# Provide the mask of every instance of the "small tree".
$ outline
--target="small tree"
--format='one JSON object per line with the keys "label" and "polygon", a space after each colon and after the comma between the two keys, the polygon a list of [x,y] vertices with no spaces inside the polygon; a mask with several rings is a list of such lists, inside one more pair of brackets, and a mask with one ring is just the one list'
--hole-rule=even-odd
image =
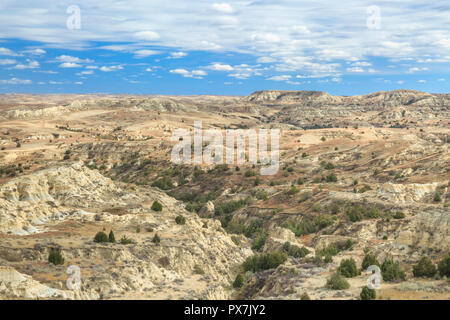
{"label": "small tree", "polygon": [[439,192],[436,192],[434,196],[434,202],[441,202],[441,196]]}
{"label": "small tree", "polygon": [[336,272],[328,279],[326,283],[326,287],[333,290],[342,290],[347,289],[351,286],[350,285],[344,277],[338,272]]}
{"label": "small tree", "polygon": [[348,278],[354,277],[358,275],[358,272],[355,261],[353,258],[349,258],[351,259],[346,259],[342,260],[338,269],[339,272],[344,276]]}
{"label": "small tree", "polygon": [[127,244],[132,244],[134,241],[132,239],[125,237],[127,236],[122,236],[122,238],[120,240],[120,244],[126,245]]}
{"label": "small tree", "polygon": [[362,290],[360,294],[361,301],[362,300],[374,300],[376,297],[376,293],[375,289],[370,289],[369,287],[365,286]]}
{"label": "small tree", "polygon": [[424,256],[425,257],[422,257],[418,263],[418,264],[413,267],[413,271],[414,277],[427,277],[431,278],[435,275],[437,271],[434,264],[433,263],[428,257]]}
{"label": "small tree", "polygon": [[185,217],[184,217],[180,215],[178,215],[175,219],[176,223],[179,225],[183,225],[187,222],[186,221]]}
{"label": "small tree", "polygon": [[308,292],[304,292],[301,297],[300,300],[311,300],[311,299],[307,293]]}
{"label": "small tree", "polygon": [[155,234],[152,240],[152,242],[156,244],[160,244],[160,240],[161,241],[159,236],[157,235],[159,234]]}
{"label": "small tree", "polygon": [[439,262],[438,267],[438,269],[441,276],[443,276],[450,277],[450,255],[448,254]]}
{"label": "small tree", "polygon": [[115,243],[116,242],[114,234],[112,230],[111,230],[108,237],[108,241],[111,243]]}
{"label": "small tree", "polygon": [[399,263],[394,261],[390,259],[388,259],[383,262],[381,268],[383,279],[384,281],[388,281],[405,280],[406,276],[404,271],[400,269]]}
{"label": "small tree", "polygon": [[364,258],[361,266],[362,270],[367,270],[368,267],[372,265],[380,266],[380,264],[377,260],[374,254],[370,253],[367,253]]}
{"label": "small tree", "polygon": [[162,204],[157,201],[154,201],[152,205],[151,209],[155,211],[162,211]]}
{"label": "small tree", "polygon": [[49,263],[53,263],[55,265],[60,265],[64,264],[64,259],[59,248],[51,248],[49,251],[48,261]]}
{"label": "small tree", "polygon": [[100,243],[104,242],[108,242],[108,235],[107,237],[106,233],[102,232],[98,232],[95,236],[94,238],[94,242]]}
{"label": "small tree", "polygon": [[244,283],[244,279],[242,275],[240,274],[239,273],[236,277],[234,282],[233,283],[233,287],[236,288],[240,288],[242,287]]}

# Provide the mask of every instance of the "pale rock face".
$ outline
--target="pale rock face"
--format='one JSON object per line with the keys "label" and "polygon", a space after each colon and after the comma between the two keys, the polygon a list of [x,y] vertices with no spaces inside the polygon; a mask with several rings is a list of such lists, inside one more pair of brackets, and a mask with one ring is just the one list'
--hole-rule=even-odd
{"label": "pale rock face", "polygon": [[377,195],[381,198],[388,201],[401,202],[405,203],[408,202],[415,202],[420,201],[427,195],[434,193],[439,185],[439,183],[419,184],[410,184],[406,185],[400,184],[387,183],[378,187],[377,191]]}
{"label": "pale rock face", "polygon": [[199,215],[202,217],[213,217],[215,212],[215,209],[214,204],[212,201],[208,201],[201,209],[199,212]]}
{"label": "pale rock face", "polygon": [[98,299],[98,294],[94,292],[85,292],[66,290],[60,290],[43,285],[37,281],[33,280],[31,276],[25,275],[18,272],[12,268],[0,266],[0,298],[5,299],[17,298],[34,299]]}
{"label": "pale rock face", "polygon": [[[214,299],[226,299],[229,293],[222,288],[229,285],[233,279],[233,269],[253,253],[249,248],[236,246],[217,220],[210,219],[206,220],[186,211],[183,204],[160,190],[146,187],[138,191],[124,190],[122,185],[103,176],[96,170],[91,170],[78,163],[70,165],[56,166],[13,179],[0,187],[0,230],[5,233],[10,232],[24,235],[46,231],[61,222],[68,221],[75,223],[95,223],[99,216],[102,223],[122,234],[138,225],[154,227],[154,231],[162,237],[161,245],[151,243],[152,234],[133,234],[132,238],[139,236],[135,244],[126,245],[116,244],[97,244],[91,241],[78,240],[70,239],[71,245],[64,242],[60,245],[64,258],[68,263],[82,259],[100,264],[91,275],[82,275],[82,288],[80,292],[56,289],[44,285],[10,268],[0,270],[0,295],[5,298],[24,297],[30,298],[97,299],[101,293],[102,297],[129,297],[126,292],[140,292],[148,299],[156,297],[167,298],[174,293],[160,291],[160,287],[173,286],[190,278],[199,269],[206,278],[193,281],[193,287],[176,291],[182,297],[192,297]],[[47,263],[47,243],[44,237],[42,252],[37,248],[14,248],[4,244],[0,251],[0,261],[14,262],[30,259],[30,254],[35,259]],[[101,212],[101,208],[130,207],[128,214],[119,215]],[[154,212],[149,208],[156,199],[163,205],[163,212]],[[186,225],[177,225],[174,218],[180,214],[186,218]],[[91,212],[88,208],[97,208],[101,213]],[[213,213],[215,208],[210,204],[206,206]],[[214,283],[216,287],[207,287],[207,283]],[[97,297],[91,293],[97,291]]]}

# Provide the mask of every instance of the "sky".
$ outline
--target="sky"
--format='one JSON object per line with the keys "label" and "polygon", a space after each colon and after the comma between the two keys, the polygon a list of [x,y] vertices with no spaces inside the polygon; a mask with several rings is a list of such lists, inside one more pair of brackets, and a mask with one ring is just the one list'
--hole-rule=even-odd
{"label": "sky", "polygon": [[206,94],[229,95],[247,95],[257,90],[316,90],[338,95],[355,95],[387,90],[409,89],[438,93],[450,93],[450,2],[446,0],[423,1],[411,0],[370,1],[302,0],[221,1],[139,0],[120,1],[106,0],[35,1],[21,0],[0,0],[0,93],[87,93],[187,95]]}

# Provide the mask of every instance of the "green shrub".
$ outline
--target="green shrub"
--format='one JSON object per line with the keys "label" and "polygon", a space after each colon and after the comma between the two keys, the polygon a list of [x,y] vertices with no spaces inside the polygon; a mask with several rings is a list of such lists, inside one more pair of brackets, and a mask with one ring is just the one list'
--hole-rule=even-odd
{"label": "green shrub", "polygon": [[434,202],[441,202],[441,196],[439,192],[436,192],[434,196]]}
{"label": "green shrub", "polygon": [[338,179],[335,173],[330,173],[330,174],[326,176],[326,181],[329,182],[337,182],[338,180]]}
{"label": "green shrub", "polygon": [[56,265],[60,265],[64,264],[64,259],[62,255],[61,250],[58,248],[52,248],[49,250],[48,261],[48,262],[53,264]]}
{"label": "green shrub", "polygon": [[264,245],[267,239],[268,235],[267,233],[262,233],[258,235],[254,241],[252,248],[253,250],[260,251]]}
{"label": "green shrub", "polygon": [[233,283],[233,287],[236,288],[241,288],[243,286],[244,282],[244,277],[240,274],[239,273],[236,277],[234,282]]}
{"label": "green shrub", "polygon": [[311,300],[311,299],[307,293],[305,293],[307,292],[303,293],[300,299],[301,300]]}
{"label": "green shrub", "polygon": [[326,284],[326,288],[328,288],[334,290],[342,290],[347,289],[351,286],[350,285],[344,277],[338,272],[336,272],[327,280]]}
{"label": "green shrub", "polygon": [[251,169],[247,170],[245,173],[245,177],[251,177],[256,176],[256,171]]}
{"label": "green shrub", "polygon": [[108,237],[108,242],[113,243],[115,243],[115,237],[113,231],[111,230]]}
{"label": "green shrub", "polygon": [[293,195],[299,192],[299,191],[293,184],[290,189],[289,189],[284,192],[288,195]]}
{"label": "green shrub", "polygon": [[442,276],[450,277],[450,256],[448,253],[438,264],[438,265],[439,274]]}
{"label": "green shrub", "polygon": [[184,217],[180,215],[179,215],[175,218],[175,222],[179,225],[183,225],[187,222],[186,221],[185,217]]}
{"label": "green shrub", "polygon": [[248,197],[247,199],[233,200],[227,202],[219,203],[215,206],[215,214],[218,215],[228,214],[233,212],[245,206],[251,201]]}
{"label": "green shrub", "polygon": [[354,243],[353,242],[351,239],[349,239],[345,242],[344,246],[344,250],[352,250],[353,248]]}
{"label": "green shrub", "polygon": [[434,264],[433,263],[428,257],[424,256],[419,260],[418,264],[413,267],[413,273],[414,277],[427,277],[431,278],[435,275],[437,271]]}
{"label": "green shrub", "polygon": [[103,232],[99,232],[95,235],[94,240],[94,242],[100,243],[104,242],[108,242],[108,240],[109,240],[107,235],[105,235],[107,234]]}
{"label": "green shrub", "polygon": [[385,281],[392,281],[405,280],[406,276],[404,271],[400,269],[399,263],[394,261],[390,259],[388,259],[383,262],[381,269],[384,282]]}
{"label": "green shrub", "polygon": [[338,269],[339,272],[344,276],[348,278],[354,277],[358,275],[359,274],[358,269],[357,269],[355,260],[352,258],[348,259],[346,259],[342,260]]}
{"label": "green shrub", "polygon": [[126,245],[124,244],[131,244],[135,242],[131,239],[126,237],[127,236],[122,236],[122,238],[120,240],[120,244]]}
{"label": "green shrub", "polygon": [[156,187],[162,190],[168,190],[173,188],[174,186],[170,178],[166,176],[163,177],[157,180],[152,183],[152,187]]}
{"label": "green shrub", "polygon": [[372,300],[376,299],[376,293],[375,289],[370,289],[369,287],[365,286],[361,291],[360,295],[360,299],[363,300]]}
{"label": "green shrub", "polygon": [[273,251],[275,252],[254,255],[249,257],[244,261],[243,266],[244,271],[251,271],[253,272],[275,268],[287,260],[287,253],[279,251]]}
{"label": "green shrub", "polygon": [[310,251],[304,247],[300,247],[293,245],[292,246],[290,242],[285,242],[282,247],[284,252],[285,252],[290,256],[294,257],[295,258],[302,258],[306,256],[306,255],[310,253]]}
{"label": "green shrub", "polygon": [[161,241],[159,236],[157,235],[159,234],[155,234],[152,240],[152,242],[156,244],[160,244],[160,240]]}
{"label": "green shrub", "polygon": [[372,265],[380,266],[380,264],[377,260],[374,254],[370,253],[367,253],[364,257],[363,261],[361,266],[362,270],[367,270],[368,267]]}
{"label": "green shrub", "polygon": [[393,217],[395,219],[401,219],[405,218],[405,214],[402,212],[399,211],[395,213]]}
{"label": "green shrub", "polygon": [[348,208],[346,208],[346,214],[348,218],[351,222],[357,222],[362,220],[363,219],[364,211],[365,211],[363,207],[361,205],[357,204],[354,205]]}
{"label": "green shrub", "polygon": [[157,201],[154,201],[152,205],[151,209],[155,211],[162,211],[163,207],[162,208],[162,204]]}
{"label": "green shrub", "polygon": [[375,219],[379,217],[380,216],[380,212],[376,207],[372,207],[371,209],[366,212],[366,217],[368,218]]}
{"label": "green shrub", "polygon": [[329,255],[330,256],[334,256],[338,254],[340,250],[339,249],[335,244],[329,244],[328,246],[321,250],[318,250],[317,253],[320,256],[325,256]]}

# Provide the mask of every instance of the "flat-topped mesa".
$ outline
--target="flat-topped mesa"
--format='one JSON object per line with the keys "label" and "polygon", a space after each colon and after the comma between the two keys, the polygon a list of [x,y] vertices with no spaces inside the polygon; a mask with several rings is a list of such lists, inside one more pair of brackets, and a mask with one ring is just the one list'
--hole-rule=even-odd
{"label": "flat-topped mesa", "polygon": [[330,102],[339,97],[334,97],[325,92],[317,91],[292,91],[270,90],[265,90],[261,91],[257,91],[248,96],[244,98],[245,101],[258,102],[309,102],[314,101],[321,102]]}
{"label": "flat-topped mesa", "polygon": [[429,107],[450,107],[450,95],[440,94],[432,94],[425,92],[410,90],[404,90],[382,91],[365,95],[345,96],[334,96],[325,92],[317,91],[290,91],[268,90],[257,91],[244,98],[243,101],[265,103],[299,103],[303,105],[316,106],[316,105],[323,106],[356,106],[379,107],[398,107],[402,106]]}

